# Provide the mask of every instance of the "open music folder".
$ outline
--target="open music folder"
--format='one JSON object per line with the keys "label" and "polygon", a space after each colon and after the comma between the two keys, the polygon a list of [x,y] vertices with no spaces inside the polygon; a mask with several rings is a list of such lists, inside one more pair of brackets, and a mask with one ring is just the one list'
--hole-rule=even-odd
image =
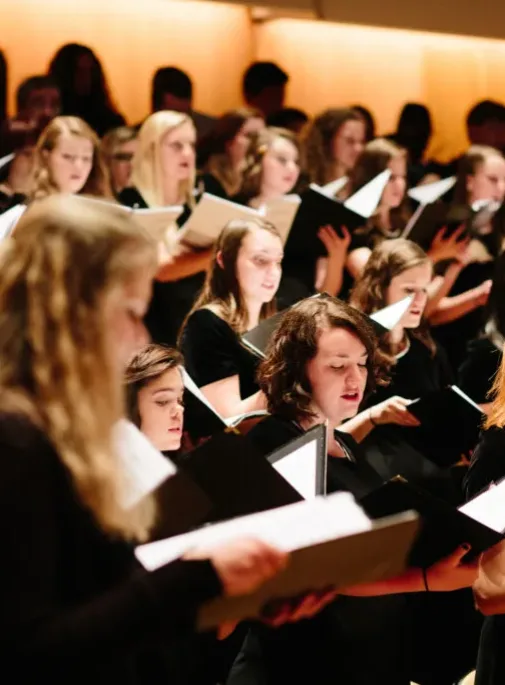
{"label": "open music folder", "polygon": [[215,196],[209,193],[203,193],[202,197],[193,210],[190,216],[182,227],[178,234],[179,241],[200,249],[208,248],[214,244],[224,228],[230,221],[238,219],[263,218],[264,212]]}
{"label": "open music folder", "polygon": [[391,172],[387,170],[377,176],[353,195],[343,202],[328,194],[325,188],[313,184],[301,194],[301,203],[293,223],[287,243],[289,249],[295,249],[299,252],[306,252],[311,255],[326,256],[326,250],[322,242],[318,239],[317,234],[320,228],[326,225],[331,225],[337,233],[343,236],[342,227],[344,226],[351,232],[356,229],[365,226],[368,220],[376,210],[389,179]]}
{"label": "open music folder", "polygon": [[411,484],[401,477],[396,477],[363,498],[360,502],[367,514],[374,518],[388,516],[410,509],[417,511],[421,518],[421,530],[410,554],[410,563],[415,566],[427,567],[451,553],[460,545],[467,543],[471,545],[471,551],[467,557],[472,558],[501,541],[505,530],[505,481],[481,494],[463,506],[457,508]]}
{"label": "open music folder", "polygon": [[290,553],[290,560],[286,569],[252,593],[238,597],[216,599],[201,608],[197,625],[203,630],[215,627],[226,620],[239,620],[256,617],[270,600],[297,596],[302,593],[330,586],[341,587],[393,577],[401,573],[406,567],[408,556],[418,531],[418,517],[411,511],[380,521],[371,521],[349,493],[337,493],[327,497],[319,497],[306,501],[208,526],[188,534],[140,546],[136,550],[136,556],[146,569],[153,570],[182,556],[185,552],[198,545],[208,546],[226,543],[241,537],[254,537]]}
{"label": "open music folder", "polygon": [[[261,359],[264,359],[269,342],[286,310],[284,310],[262,321],[258,326],[242,335],[241,338],[242,343],[254,354]],[[375,312],[369,316],[377,335],[381,336],[387,333],[397,326],[408,309],[412,301],[413,297],[409,296],[400,301]],[[324,293],[320,293],[309,299],[321,297],[329,297]]]}
{"label": "open music folder", "polygon": [[419,444],[425,443],[429,448],[430,459],[436,460],[439,466],[446,467],[458,462],[463,454],[474,448],[477,443],[479,435],[485,415],[477,404],[455,384],[438,391],[431,393],[411,402],[408,407],[408,411],[416,417],[422,424],[418,427],[410,427],[402,430],[402,434],[408,442],[411,437]]}

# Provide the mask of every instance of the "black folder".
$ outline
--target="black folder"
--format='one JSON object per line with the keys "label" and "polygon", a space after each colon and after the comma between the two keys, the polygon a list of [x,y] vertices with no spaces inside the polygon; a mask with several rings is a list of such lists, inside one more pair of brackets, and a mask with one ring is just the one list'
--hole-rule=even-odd
{"label": "black folder", "polygon": [[440,201],[424,206],[409,233],[404,236],[410,240],[419,244],[424,250],[429,248],[437,232],[442,228],[446,228],[445,236],[451,236],[459,227],[464,226],[460,240],[478,235],[480,225],[491,216],[486,207],[476,210],[467,205],[453,203],[449,204]]}
{"label": "black folder", "polygon": [[367,224],[367,218],[348,208],[343,202],[328,196],[312,187],[301,193],[301,202],[286,243],[286,250],[290,252],[306,253],[311,256],[326,256],[327,253],[323,243],[319,240],[317,234],[320,228],[326,225],[331,225],[338,234],[343,237],[342,225],[346,227],[350,232]]}
{"label": "black folder", "polygon": [[400,477],[389,481],[360,500],[360,503],[371,518],[380,518],[409,510],[415,510],[420,514],[422,521],[421,530],[410,554],[410,565],[418,567],[427,567],[453,552],[459,546],[465,543],[471,544],[471,550],[467,556],[469,560],[501,541],[503,535],[475,520],[456,508],[416,487]]}
{"label": "black folder", "polygon": [[[205,495],[211,503],[210,509],[204,512],[205,518],[196,523],[209,523],[270,509],[304,500],[302,494],[277,471],[282,461],[312,442],[316,456],[315,475],[315,483],[310,488],[314,496],[326,493],[327,452],[326,445],[326,427],[321,424],[283,445],[269,454],[262,454],[247,436],[240,435],[236,430],[230,429],[215,435],[190,453],[182,456],[178,462],[178,467]],[[199,510],[203,512],[202,502]]]}
{"label": "black folder", "polygon": [[428,394],[410,404],[407,409],[422,423],[420,427],[399,428],[402,436],[408,442],[413,442],[417,448],[439,466],[446,467],[458,462],[463,454],[467,454],[477,444],[484,415],[478,406],[455,386],[450,386],[439,391]]}
{"label": "black folder", "polygon": [[[270,340],[278,326],[286,310],[284,310],[264,320],[255,328],[241,336],[242,343],[256,356],[261,359],[265,359],[265,354]],[[382,336],[391,330],[374,319],[373,317],[380,313],[375,311],[369,318],[377,336]],[[320,293],[311,297],[310,299],[321,297],[331,297],[325,293]]]}

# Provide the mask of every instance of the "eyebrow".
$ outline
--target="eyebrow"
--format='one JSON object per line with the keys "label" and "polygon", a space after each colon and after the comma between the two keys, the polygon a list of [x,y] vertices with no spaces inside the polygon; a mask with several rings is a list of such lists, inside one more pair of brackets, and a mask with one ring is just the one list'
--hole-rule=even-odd
{"label": "eyebrow", "polygon": [[[349,359],[350,357],[349,355],[345,354],[330,354],[329,357],[343,359]],[[368,354],[369,353],[365,352],[358,356],[361,359],[368,357]]]}
{"label": "eyebrow", "polygon": [[[168,392],[175,394],[179,392],[178,388],[172,387],[164,387],[166,388],[161,388],[153,392],[153,395],[156,395]],[[184,387],[181,387],[180,392],[184,392]]]}

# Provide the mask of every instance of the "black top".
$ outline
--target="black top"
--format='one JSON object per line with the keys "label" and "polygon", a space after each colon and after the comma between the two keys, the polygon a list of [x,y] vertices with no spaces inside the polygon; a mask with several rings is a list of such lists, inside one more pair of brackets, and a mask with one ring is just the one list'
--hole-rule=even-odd
{"label": "black top", "polygon": [[502,355],[500,350],[496,347],[490,339],[486,337],[482,337],[472,341],[468,344],[465,359],[459,368],[458,373],[458,386],[473,399],[477,403],[485,403],[490,401],[488,396],[500,364]]}
{"label": "black top", "polygon": [[[445,486],[439,492],[437,483],[442,471],[435,464],[439,461],[436,440],[433,435],[425,436],[422,429],[403,427],[391,424],[375,427],[362,443],[368,462],[387,480],[399,474],[410,480],[421,484],[435,494],[444,497]],[[434,356],[427,346],[415,338],[410,337],[410,350],[399,358],[390,373],[391,381],[388,386],[379,388],[365,403],[365,408],[373,406],[395,395],[410,399],[415,399],[446,387],[452,381],[450,370],[443,350],[438,346]],[[449,491],[452,499],[452,484]]]}
{"label": "black top", "polygon": [[2,566],[0,630],[0,657],[3,668],[16,674],[18,683],[33,683],[47,675],[51,683],[102,683],[119,682],[130,685],[161,683],[167,674],[164,664],[166,643],[192,634],[196,610],[200,603],[219,594],[221,586],[210,562],[176,562],[149,573],[139,567],[130,545],[106,535],[98,526],[88,510],[80,504],[68,472],[43,434],[23,417],[1,414],[0,419],[0,458],[1,462],[0,507],[1,534],[4,557]]}
{"label": "black top", "polygon": [[390,373],[391,380],[388,386],[379,388],[371,399],[372,403],[375,404],[395,395],[401,396],[408,399],[415,399],[429,393],[442,389],[451,383],[453,379],[451,370],[444,349],[437,345],[434,353],[419,339],[409,336],[410,348],[407,353],[397,359]]}
{"label": "black top", "polygon": [[[163,282],[155,280],[153,284],[153,293],[151,303],[145,318],[145,323],[154,342],[175,346],[180,328],[204,283],[205,273],[201,272],[174,282]],[[133,187],[124,189],[119,195],[119,200],[122,204],[135,208],[147,208],[148,206],[145,200],[137,189]],[[178,218],[177,222],[180,228],[189,217],[191,212],[189,207],[185,206],[182,215]]]}
{"label": "black top", "polygon": [[[466,494],[468,499],[472,498],[488,487],[492,483],[497,482],[505,478],[505,429],[492,429],[483,432],[480,442],[474,453],[469,471],[465,483]],[[503,648],[505,641],[505,615],[496,615],[485,618],[481,636],[477,665],[477,673],[476,684],[481,685],[502,685],[505,681],[505,652]]]}
{"label": "black top", "polygon": [[[310,683],[314,685],[333,685],[339,681],[348,685],[368,685],[372,682],[391,685],[407,685],[410,681],[409,672],[409,652],[408,621],[403,595],[366,598],[340,597],[315,618],[274,630],[257,626],[251,630],[229,678],[228,685],[276,685],[280,683]],[[328,492],[350,491],[358,498],[382,484],[382,479],[363,459],[359,446],[348,434],[336,432],[336,438],[351,458],[330,458],[328,464]],[[292,422],[272,416],[253,427],[247,435],[263,453],[270,452],[301,434],[303,430]]]}
{"label": "black top", "polygon": [[225,321],[208,309],[203,308],[194,312],[188,320],[183,332],[181,340],[181,350],[184,356],[186,369],[199,388],[217,381],[237,375],[239,376],[241,397],[245,399],[258,391],[258,386],[255,379],[259,360],[242,345],[238,336]]}

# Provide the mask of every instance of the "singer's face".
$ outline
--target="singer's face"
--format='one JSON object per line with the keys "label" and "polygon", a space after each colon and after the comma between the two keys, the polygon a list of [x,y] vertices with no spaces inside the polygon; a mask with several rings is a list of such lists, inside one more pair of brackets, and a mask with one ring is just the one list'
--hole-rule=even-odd
{"label": "singer's face", "polygon": [[400,325],[406,328],[416,328],[420,325],[428,297],[427,290],[432,278],[432,267],[430,262],[425,263],[408,269],[393,278],[387,290],[386,299],[387,305],[393,304],[413,294],[413,299],[409,308],[402,318]]}
{"label": "singer's face", "polygon": [[160,158],[163,177],[181,181],[185,181],[190,179],[195,172],[196,154],[195,155],[196,137],[196,133],[193,124],[188,121],[167,132],[161,140]]}
{"label": "singer's face", "polygon": [[478,164],[473,175],[468,176],[467,181],[467,187],[469,204],[482,200],[490,200],[501,203],[505,197],[505,159],[499,154],[487,156],[484,161]]}
{"label": "singer's face", "polygon": [[55,147],[47,156],[47,164],[51,178],[54,183],[62,193],[78,194],[84,187],[92,170],[94,153],[92,141],[80,136],[68,136],[62,135],[58,140]]}
{"label": "singer's face", "polygon": [[270,147],[263,157],[262,168],[262,192],[266,192],[280,196],[291,192],[298,180],[300,171],[298,150],[292,142],[282,137],[279,137],[272,142]]}
{"label": "singer's face", "polygon": [[317,353],[307,364],[307,375],[311,389],[312,399],[316,409],[336,427],[344,420],[350,418],[356,414],[363,397],[368,375],[367,362],[367,350],[361,341],[355,334],[344,328],[323,329],[319,337]]}
{"label": "singer's face", "polygon": [[382,195],[381,201],[381,205],[391,209],[399,207],[404,198],[407,186],[407,165],[405,157],[398,157],[391,160],[388,166],[391,171],[391,175]]}
{"label": "singer's face", "polygon": [[346,173],[353,169],[359,156],[364,151],[366,136],[366,128],[364,122],[357,120],[355,121],[352,120],[344,122],[333,138],[332,147],[333,157],[336,162],[340,164]]}
{"label": "singer's face", "polygon": [[263,229],[250,230],[243,240],[238,253],[236,268],[236,274],[240,289],[245,301],[263,304],[271,301],[275,296],[279,286],[282,270],[283,247],[280,238]]}
{"label": "singer's face", "polygon": [[140,429],[157,449],[161,451],[177,451],[180,447],[183,428],[183,416],[184,412],[183,401],[184,387],[180,370],[175,366],[142,387],[138,394],[138,409],[141,422]]}

